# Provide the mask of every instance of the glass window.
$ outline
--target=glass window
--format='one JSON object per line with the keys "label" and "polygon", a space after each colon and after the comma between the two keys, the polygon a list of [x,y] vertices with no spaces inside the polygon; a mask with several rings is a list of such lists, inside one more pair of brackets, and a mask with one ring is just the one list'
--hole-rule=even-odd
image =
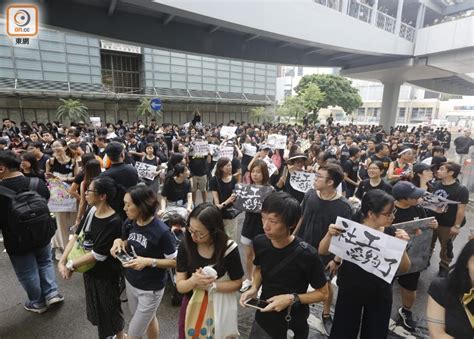
{"label": "glass window", "polygon": [[140,75],[141,55],[136,54],[116,52],[117,51],[102,50],[101,53],[102,77],[102,83],[113,92],[120,93],[139,93],[140,89]]}

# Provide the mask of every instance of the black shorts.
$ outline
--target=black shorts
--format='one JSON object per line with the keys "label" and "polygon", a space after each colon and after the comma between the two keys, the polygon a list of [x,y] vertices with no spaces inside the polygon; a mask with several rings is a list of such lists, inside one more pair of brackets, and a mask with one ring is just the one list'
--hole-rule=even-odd
{"label": "black shorts", "polygon": [[400,285],[401,286],[407,290],[412,291],[416,291],[417,289],[418,282],[420,277],[420,272],[413,272],[415,273],[411,273],[399,276],[397,278]]}

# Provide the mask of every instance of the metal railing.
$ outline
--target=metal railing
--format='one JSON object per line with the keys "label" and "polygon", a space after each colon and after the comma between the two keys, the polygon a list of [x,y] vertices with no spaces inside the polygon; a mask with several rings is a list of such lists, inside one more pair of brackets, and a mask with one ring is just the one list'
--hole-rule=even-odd
{"label": "metal railing", "polygon": [[379,11],[377,11],[376,22],[376,26],[389,32],[394,33],[395,33],[396,22],[395,18],[388,15]]}
{"label": "metal railing", "polygon": [[414,42],[415,35],[416,29],[411,26],[407,24],[403,23],[401,23],[401,25],[399,35],[400,37],[404,38],[409,41]]}
{"label": "metal railing", "polygon": [[349,15],[362,21],[368,23],[370,23],[370,21],[372,13],[372,8],[366,5],[365,5],[353,0],[351,0],[349,7],[348,12]]}

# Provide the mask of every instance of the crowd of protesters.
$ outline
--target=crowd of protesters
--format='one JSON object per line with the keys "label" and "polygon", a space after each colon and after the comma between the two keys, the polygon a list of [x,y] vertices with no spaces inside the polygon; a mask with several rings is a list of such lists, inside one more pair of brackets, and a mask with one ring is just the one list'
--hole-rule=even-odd
{"label": "crowd of protesters", "polygon": [[[390,225],[429,216],[436,217],[429,225],[433,230],[432,254],[437,240],[440,244],[438,277],[434,277],[429,293],[428,328],[433,337],[472,338],[474,333],[474,240],[456,239],[464,224],[469,192],[459,181],[460,163],[448,161],[445,154],[451,145],[451,134],[447,129],[403,126],[386,130],[379,126],[311,124],[305,119],[303,125],[276,123],[251,124],[232,120],[224,125],[233,129],[232,135],[221,133],[223,125],[204,123],[197,111],[191,122],[183,125],[138,121],[131,124],[121,121],[100,126],[80,122],[65,126],[58,122],[45,124],[22,122],[19,127],[9,119],[4,119],[0,150],[0,185],[18,193],[31,189],[46,199],[55,199],[48,189],[50,180],[60,180],[77,203],[76,212],[54,212],[57,229],[48,243],[18,254],[12,243],[14,223],[8,219],[9,198],[1,194],[0,220],[5,246],[17,276],[28,297],[24,309],[40,314],[64,300],[57,287],[53,264],[55,257],[61,278],[69,279],[75,271],[84,272],[87,318],[98,330],[99,338],[159,338],[159,324],[156,314],[171,272],[176,272],[175,288],[182,296],[178,333],[180,338],[213,336],[217,338],[238,337],[236,292],[241,291],[240,304],[246,308],[248,299],[259,298],[267,303],[256,314],[250,338],[307,338],[309,331],[307,321],[310,304],[323,302],[322,323],[325,334],[332,338],[384,338],[388,336],[394,286],[330,252],[331,238],[341,234],[335,223],[338,216],[351,219],[377,231],[406,241],[410,239],[406,232]],[[416,333],[418,325],[412,313],[421,272],[404,274],[410,267],[410,258],[405,250],[396,279],[400,285],[402,306],[398,311],[397,323],[409,332]],[[245,212],[241,219],[235,205],[237,184],[267,187],[269,192],[258,213]],[[445,211],[428,211],[418,205],[426,191],[453,201]],[[316,173],[312,188],[305,192],[294,189],[290,182],[292,174],[300,171]],[[125,328],[119,298],[124,284],[132,317]],[[141,176],[135,166],[140,163],[155,166],[152,175]],[[330,282],[336,275],[338,290],[335,312],[330,314],[334,287]],[[457,144],[467,154],[472,141],[467,133]],[[276,148],[269,135],[286,136],[286,145]],[[208,154],[195,153],[196,142],[208,142]],[[463,248],[457,263],[452,265],[453,247]],[[79,242],[85,251],[80,257],[70,257]],[[245,247],[245,263],[241,264],[238,241]],[[232,156],[220,156],[221,148],[232,148]],[[215,309],[211,314],[204,305]],[[239,220],[243,224],[239,235]]]}

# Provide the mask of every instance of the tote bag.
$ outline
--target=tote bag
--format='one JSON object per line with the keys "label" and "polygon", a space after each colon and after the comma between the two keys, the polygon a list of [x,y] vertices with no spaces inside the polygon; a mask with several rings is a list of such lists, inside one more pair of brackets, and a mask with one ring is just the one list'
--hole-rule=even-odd
{"label": "tote bag", "polygon": [[[84,249],[83,244],[85,235],[90,229],[92,220],[96,210],[96,208],[92,207],[87,214],[86,219],[80,233],[75,242],[73,247],[67,257],[68,261],[76,259],[90,252]],[[83,265],[75,269],[76,272],[84,273],[91,269],[95,266],[95,262],[89,264]]]}

